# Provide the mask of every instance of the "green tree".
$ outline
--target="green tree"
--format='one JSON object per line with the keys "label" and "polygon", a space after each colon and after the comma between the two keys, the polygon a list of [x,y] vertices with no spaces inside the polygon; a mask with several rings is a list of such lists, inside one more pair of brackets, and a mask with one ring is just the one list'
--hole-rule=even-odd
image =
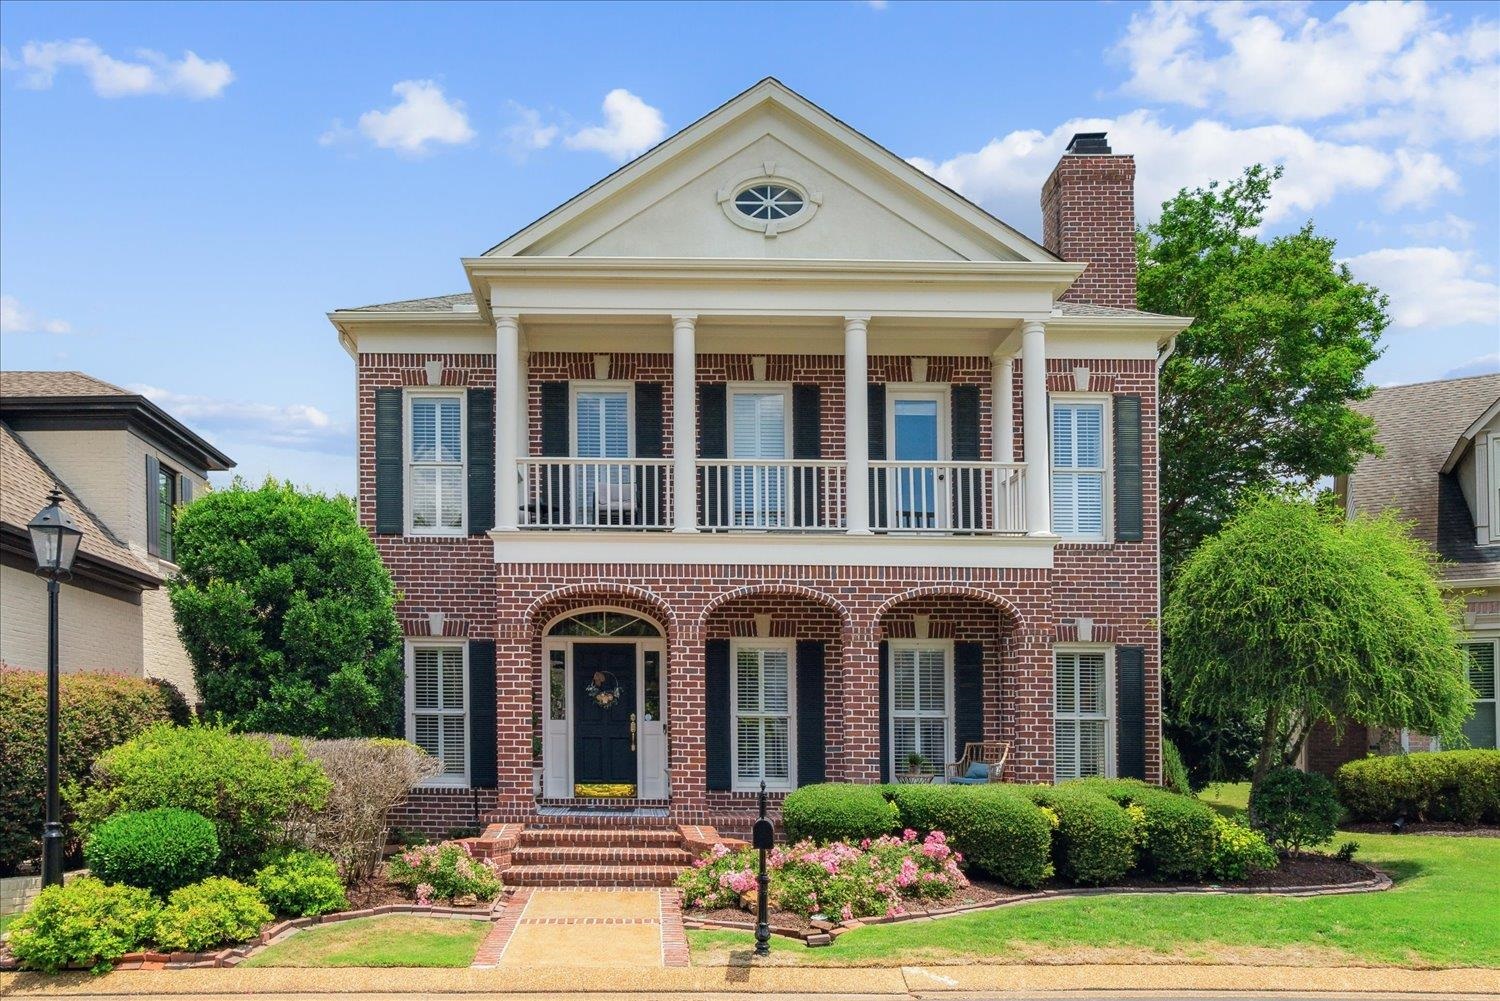
{"label": "green tree", "polygon": [[1167,578],[1200,541],[1223,525],[1243,493],[1283,483],[1310,485],[1323,477],[1349,473],[1359,459],[1375,449],[1373,423],[1347,406],[1369,394],[1363,374],[1380,353],[1378,342],[1388,322],[1385,297],[1375,288],[1355,281],[1347,267],[1334,259],[1335,241],[1316,233],[1310,221],[1295,232],[1267,239],[1258,234],[1280,170],[1256,165],[1231,183],[1181,191],[1164,205],[1159,220],[1138,233],[1139,305],[1142,310],[1194,317],[1161,374],[1159,420],[1161,475],[1162,557]]}
{"label": "green tree", "polygon": [[180,574],[168,584],[178,630],[191,659],[204,709],[243,729],[322,737],[372,736],[394,732],[403,675],[393,582],[348,498],[302,492],[270,479],[256,490],[237,480],[230,489],[207,493],[179,513],[175,535]]}
{"label": "green tree", "polygon": [[1438,589],[1436,555],[1391,516],[1345,518],[1334,505],[1267,493],[1248,496],[1231,521],[1187,558],[1174,581],[1164,612],[1164,666],[1187,713],[1214,721],[1258,720],[1262,728],[1252,781],[1296,761],[1311,726],[1321,719],[1340,727],[1345,719],[1366,725],[1414,729],[1457,740],[1474,697],[1458,642],[1458,606]]}

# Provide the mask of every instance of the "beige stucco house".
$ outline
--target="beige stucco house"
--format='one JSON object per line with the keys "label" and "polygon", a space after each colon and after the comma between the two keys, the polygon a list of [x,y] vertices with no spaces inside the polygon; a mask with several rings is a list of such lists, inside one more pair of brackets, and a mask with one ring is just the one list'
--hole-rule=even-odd
{"label": "beige stucco house", "polygon": [[190,662],[178,639],[164,582],[173,572],[173,510],[206,488],[208,472],[232,468],[234,461],[148,399],[79,372],[0,372],[0,660],[10,666],[43,670],[46,664],[46,582],[36,576],[26,524],[44,505],[54,483],[62,488],[65,506],[84,532],[73,576],[61,592],[60,660],[63,671],[103,670],[168,680],[193,699],[194,687]]}

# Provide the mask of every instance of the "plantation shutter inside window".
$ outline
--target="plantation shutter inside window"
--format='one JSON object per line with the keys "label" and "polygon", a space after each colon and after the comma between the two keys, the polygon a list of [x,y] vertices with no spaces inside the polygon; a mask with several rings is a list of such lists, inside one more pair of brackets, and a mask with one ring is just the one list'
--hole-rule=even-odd
{"label": "plantation shutter inside window", "polygon": [[1086,652],[1060,652],[1055,655],[1055,767],[1057,781],[1087,776],[1108,775],[1108,724],[1107,659],[1104,652]]}
{"label": "plantation shutter inside window", "polygon": [[1473,704],[1473,712],[1463,726],[1463,734],[1474,748],[1495,748],[1497,744],[1497,663],[1496,648],[1499,641],[1491,640],[1485,642],[1465,644],[1463,648],[1468,657],[1468,678],[1478,697]]}
{"label": "plantation shutter inside window", "polygon": [[1054,403],[1052,409],[1052,494],[1053,528],[1060,536],[1103,541],[1104,536],[1104,408],[1102,403]]}
{"label": "plantation shutter inside window", "polygon": [[467,728],[463,652],[461,647],[422,646],[412,650],[412,718],[413,742],[441,761],[443,776],[463,778],[467,765]]}
{"label": "plantation shutter inside window", "polygon": [[769,787],[786,787],[790,781],[791,749],[789,735],[791,663],[788,650],[781,648],[761,649],[747,647],[737,650],[735,660],[735,683],[736,781],[741,788],[754,789],[763,778]]}

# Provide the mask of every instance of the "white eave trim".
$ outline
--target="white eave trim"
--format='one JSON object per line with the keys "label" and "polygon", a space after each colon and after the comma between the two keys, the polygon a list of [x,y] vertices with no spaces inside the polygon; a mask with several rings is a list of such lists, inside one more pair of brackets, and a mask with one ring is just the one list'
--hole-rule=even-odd
{"label": "white eave trim", "polygon": [[893,282],[1013,284],[1052,285],[1061,292],[1086,269],[1085,263],[1057,262],[885,260],[778,258],[667,258],[567,256],[551,257],[465,257],[462,262],[471,279],[523,277],[552,280],[650,280],[662,282],[763,282],[769,274],[780,280],[800,280],[812,282]]}
{"label": "white eave trim", "polygon": [[1480,430],[1500,415],[1500,398],[1498,398],[1483,413],[1464,430],[1441,468],[1442,473],[1452,472]]}

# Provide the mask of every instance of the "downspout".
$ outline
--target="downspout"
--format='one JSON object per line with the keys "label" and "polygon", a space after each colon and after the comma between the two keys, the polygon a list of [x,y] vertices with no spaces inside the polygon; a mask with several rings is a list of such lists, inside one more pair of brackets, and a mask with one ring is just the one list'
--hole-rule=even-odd
{"label": "downspout", "polygon": [[[1164,649],[1165,645],[1161,627],[1161,616],[1163,608],[1163,587],[1161,557],[1162,530],[1159,501],[1161,452],[1159,438],[1156,449],[1157,463],[1158,500],[1156,542],[1157,591],[1158,671],[1158,685],[1160,713],[1164,717],[1166,704],[1165,693]],[[1175,333],[1158,352],[1156,366],[1156,403],[1158,436],[1160,425],[1160,375],[1167,361],[1175,351],[1177,337]],[[1159,756],[1159,769],[1158,784],[1165,784],[1165,756],[1162,746],[1166,740],[1164,718],[1159,718],[1158,724]]]}

